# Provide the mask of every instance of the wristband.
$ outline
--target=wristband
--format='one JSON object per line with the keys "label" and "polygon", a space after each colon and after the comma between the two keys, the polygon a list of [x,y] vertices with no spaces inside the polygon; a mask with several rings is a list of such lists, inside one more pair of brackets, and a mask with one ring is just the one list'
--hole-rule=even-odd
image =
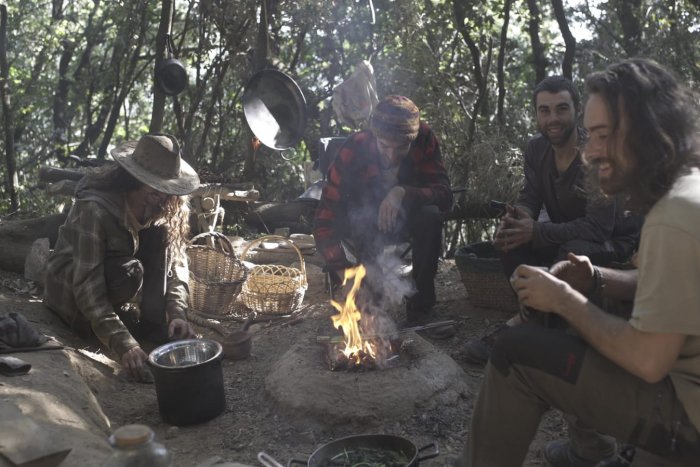
{"label": "wristband", "polygon": [[602,295],[602,293],[604,286],[603,282],[602,275],[598,267],[594,266],[593,269],[593,283],[591,288],[589,291],[588,296],[591,297],[591,296],[596,297]]}

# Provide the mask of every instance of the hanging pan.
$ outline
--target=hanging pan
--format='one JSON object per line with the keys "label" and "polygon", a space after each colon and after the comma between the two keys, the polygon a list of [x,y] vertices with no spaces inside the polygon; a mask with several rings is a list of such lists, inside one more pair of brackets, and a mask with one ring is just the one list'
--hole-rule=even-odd
{"label": "hanging pan", "polygon": [[186,88],[188,84],[188,78],[186,70],[184,66],[180,61],[173,57],[173,47],[171,35],[166,35],[165,40],[167,54],[167,58],[163,59],[156,67],[155,72],[155,81],[157,86],[165,95],[172,96],[176,96]]}
{"label": "hanging pan", "polygon": [[298,144],[302,137],[306,126],[307,116],[306,101],[299,87],[292,78],[281,72],[271,69],[266,69],[254,74],[246,84],[242,100],[245,117],[248,124],[255,136],[267,147],[281,151],[292,148]]}

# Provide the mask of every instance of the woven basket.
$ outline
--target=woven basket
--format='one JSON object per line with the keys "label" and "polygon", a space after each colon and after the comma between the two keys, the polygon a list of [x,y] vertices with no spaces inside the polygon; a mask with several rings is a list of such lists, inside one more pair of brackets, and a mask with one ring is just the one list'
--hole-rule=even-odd
{"label": "woven basket", "polygon": [[[190,306],[192,311],[213,314],[224,315],[234,312],[234,300],[240,292],[248,272],[242,262],[235,258],[230,240],[224,235],[217,232],[207,232],[198,235],[193,238],[187,248],[187,252],[189,260],[189,270]],[[207,238],[207,245],[198,245],[194,243]]]}
{"label": "woven basket", "polygon": [[502,265],[495,250],[490,242],[481,242],[468,245],[459,249],[455,255],[455,261],[461,276],[462,281],[467,291],[469,300],[475,307],[494,309],[515,313],[519,311],[519,304],[507,278],[504,273]]}
{"label": "woven basket", "polygon": [[241,260],[245,260],[247,252],[265,241],[284,242],[288,243],[297,254],[299,259],[300,269],[275,264],[269,265],[256,265],[249,271],[247,279],[243,285],[241,295],[241,299],[246,306],[257,313],[289,314],[296,310],[301,304],[308,286],[304,259],[299,249],[289,240],[280,236],[265,236],[251,242],[241,253]]}

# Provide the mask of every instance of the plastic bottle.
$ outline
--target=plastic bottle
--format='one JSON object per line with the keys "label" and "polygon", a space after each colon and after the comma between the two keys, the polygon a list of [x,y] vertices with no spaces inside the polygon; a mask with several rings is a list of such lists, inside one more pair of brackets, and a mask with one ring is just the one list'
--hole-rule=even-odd
{"label": "plastic bottle", "polygon": [[118,428],[109,438],[110,445],[114,448],[113,452],[103,465],[103,467],[171,467],[171,456],[163,445],[154,441],[154,433],[148,426],[139,424],[132,424]]}

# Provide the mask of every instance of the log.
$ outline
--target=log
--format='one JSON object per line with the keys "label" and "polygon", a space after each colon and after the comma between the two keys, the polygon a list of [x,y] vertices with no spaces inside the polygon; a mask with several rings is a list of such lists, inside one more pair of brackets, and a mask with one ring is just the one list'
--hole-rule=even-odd
{"label": "log", "polygon": [[0,269],[14,272],[23,273],[24,269],[25,259],[34,241],[39,238],[49,238],[50,244],[54,245],[58,235],[58,229],[65,221],[67,214],[57,214],[44,217],[22,220],[0,221]]}
{"label": "log", "polygon": [[71,180],[78,181],[85,175],[84,171],[65,169],[47,166],[41,166],[39,170],[39,180],[45,182],[51,183],[63,180]]}
{"label": "log", "polygon": [[237,185],[233,185],[216,183],[211,183],[207,184],[201,184],[191,195],[192,197],[199,196],[207,198],[215,195],[220,195],[221,200],[236,201],[256,201],[259,199],[260,195],[259,191],[254,189],[237,189]]}
{"label": "log", "polygon": [[287,203],[268,203],[260,206],[247,214],[245,221],[249,224],[254,226],[262,232],[273,232],[276,228],[289,227],[291,233],[311,233],[313,226],[313,221],[317,203],[306,200],[295,200]]}
{"label": "log", "polygon": [[53,183],[49,183],[46,188],[46,191],[49,196],[73,196],[78,183],[78,181],[68,179],[64,179]]}
{"label": "log", "polygon": [[472,219],[494,219],[499,217],[504,214],[503,209],[492,205],[488,202],[475,202],[473,203],[458,203],[445,217],[446,220]]}

